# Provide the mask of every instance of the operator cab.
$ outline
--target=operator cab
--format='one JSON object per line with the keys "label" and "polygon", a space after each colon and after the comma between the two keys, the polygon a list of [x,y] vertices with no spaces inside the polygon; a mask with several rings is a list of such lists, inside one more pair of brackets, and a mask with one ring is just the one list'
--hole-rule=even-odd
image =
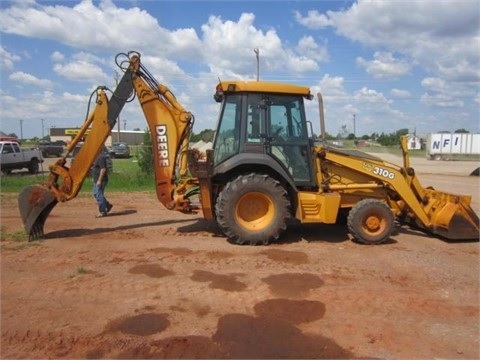
{"label": "operator cab", "polygon": [[[225,162],[221,168],[227,169],[240,166],[244,163],[252,165],[257,160],[260,166],[282,167],[283,173],[291,179],[296,186],[312,186],[314,181],[310,146],[304,104],[304,99],[312,99],[308,88],[300,86],[286,84],[265,82],[239,82],[234,81],[219,83],[214,99],[222,103],[219,122],[213,147],[215,156],[214,161],[217,168]],[[236,158],[237,154],[243,154]]]}

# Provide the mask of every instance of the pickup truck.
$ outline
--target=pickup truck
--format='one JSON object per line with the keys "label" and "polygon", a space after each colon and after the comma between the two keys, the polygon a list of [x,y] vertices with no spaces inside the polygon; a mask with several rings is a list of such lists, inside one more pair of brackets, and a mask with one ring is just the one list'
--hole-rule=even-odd
{"label": "pickup truck", "polygon": [[43,157],[53,156],[60,157],[62,156],[64,149],[63,143],[61,142],[57,142],[41,141],[39,144],[39,148],[42,153]]}
{"label": "pickup truck", "polygon": [[0,170],[6,174],[10,174],[13,170],[27,168],[30,174],[37,174],[40,169],[40,165],[43,161],[42,155],[40,149],[22,149],[17,142],[9,141],[0,141]]}

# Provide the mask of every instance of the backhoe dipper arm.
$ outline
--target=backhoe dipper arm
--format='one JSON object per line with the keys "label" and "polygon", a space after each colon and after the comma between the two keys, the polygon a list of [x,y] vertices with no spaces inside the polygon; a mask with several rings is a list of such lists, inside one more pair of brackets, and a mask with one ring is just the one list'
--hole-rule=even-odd
{"label": "backhoe dipper arm", "polygon": [[[198,186],[198,180],[187,175],[186,150],[188,150],[190,131],[193,124],[193,115],[184,109],[167,87],[158,83],[140,63],[140,54],[136,52],[116,55],[125,56],[127,60],[117,64],[122,68],[124,74],[110,99],[106,96],[106,87],[99,87],[96,92],[96,105],[78,133],[67,148],[67,155],[50,167],[50,175],[48,183],[25,187],[19,195],[18,202],[25,229],[31,239],[42,237],[44,224],[50,212],[58,202],[65,202],[76,197],[95,159],[102,149],[107,138],[111,132],[124,105],[131,98],[132,92],[136,95],[141,106],[150,129],[152,142],[155,174],[155,183],[158,200],[168,209],[186,212],[196,212],[200,207],[191,205],[188,197],[195,193]],[[66,164],[66,156],[84,139],[84,143],[68,168]]]}
{"label": "backhoe dipper arm", "polygon": [[[133,71],[129,68],[123,76],[109,100],[104,87],[98,87],[97,92],[96,105],[93,112],[89,115],[79,132],[67,148],[67,154],[74,150],[75,146],[84,139],[84,143],[72,162],[69,169],[65,165],[66,161],[65,157],[61,159],[55,164],[50,167],[50,177],[48,186],[54,193],[58,201],[62,202],[70,200],[76,197],[81,188],[83,183],[86,178],[95,159],[101,150],[107,138],[116,124],[119,115],[124,105],[131,96],[133,91],[132,80]],[[88,129],[89,131],[88,136],[84,137]]]}

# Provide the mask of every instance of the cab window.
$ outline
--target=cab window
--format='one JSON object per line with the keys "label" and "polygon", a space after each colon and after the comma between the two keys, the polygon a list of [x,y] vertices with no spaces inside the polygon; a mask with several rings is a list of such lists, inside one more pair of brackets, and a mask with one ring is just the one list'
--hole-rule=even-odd
{"label": "cab window", "polygon": [[223,106],[221,114],[219,126],[216,134],[214,143],[215,163],[217,164],[227,159],[237,153],[239,149],[240,124],[241,114],[241,95],[231,95],[226,97]]}

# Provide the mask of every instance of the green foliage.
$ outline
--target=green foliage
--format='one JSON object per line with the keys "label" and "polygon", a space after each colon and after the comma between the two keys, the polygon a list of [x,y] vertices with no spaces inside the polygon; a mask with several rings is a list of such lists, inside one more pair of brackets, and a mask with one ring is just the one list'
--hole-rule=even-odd
{"label": "green foliage", "polygon": [[88,274],[90,271],[82,265],[81,265],[76,268],[75,272],[69,275],[69,279],[70,277],[71,279],[78,275],[81,275]]}
{"label": "green foliage", "polygon": [[384,146],[392,146],[399,145],[401,136],[406,135],[409,133],[408,129],[404,128],[405,129],[400,129],[393,133],[387,134],[383,133],[378,136],[377,141],[380,144]]}
{"label": "green foliage", "polygon": [[23,229],[11,233],[7,233],[5,226],[1,226],[0,231],[0,238],[2,242],[7,242],[2,244],[1,248],[2,250],[19,251],[29,247],[41,245],[39,241],[28,241],[28,236]]}
{"label": "green foliage", "polygon": [[153,167],[153,153],[151,137],[149,130],[147,128],[143,136],[143,145],[139,149],[136,156],[138,161],[138,165],[141,171],[145,174],[152,174],[154,170]]}
{"label": "green foliage", "polygon": [[77,274],[85,274],[89,271],[87,269],[82,266],[79,266],[76,271]]}
{"label": "green foliage", "polygon": [[0,239],[3,241],[8,240],[16,242],[26,242],[28,239],[28,237],[23,230],[16,231],[11,233],[7,233],[5,227],[6,226],[1,226],[0,231]]}
{"label": "green foliage", "polygon": [[[113,172],[109,177],[109,183],[107,188],[107,192],[112,191],[130,192],[131,191],[154,191],[154,177],[153,173],[146,173],[142,172],[138,165],[138,161],[134,157],[129,159],[113,159]],[[31,175],[26,172],[14,172],[10,175],[4,175],[0,177],[0,185],[2,193],[13,192],[19,193],[24,187],[47,182],[49,176],[48,169],[43,168],[43,174]],[[81,192],[90,196],[93,184],[91,177],[87,177],[82,186]]]}
{"label": "green foliage", "polygon": [[48,181],[48,174],[46,173],[49,169],[43,169],[44,173],[42,174],[31,175],[26,172],[14,172],[10,175],[4,175],[0,176],[0,188],[2,192],[18,192],[24,187]]}
{"label": "green foliage", "polygon": [[201,140],[205,142],[209,142],[213,141],[215,133],[215,131],[210,129],[204,129],[206,130],[202,130],[199,134],[192,133],[190,140],[190,141],[194,143],[199,141]]}

